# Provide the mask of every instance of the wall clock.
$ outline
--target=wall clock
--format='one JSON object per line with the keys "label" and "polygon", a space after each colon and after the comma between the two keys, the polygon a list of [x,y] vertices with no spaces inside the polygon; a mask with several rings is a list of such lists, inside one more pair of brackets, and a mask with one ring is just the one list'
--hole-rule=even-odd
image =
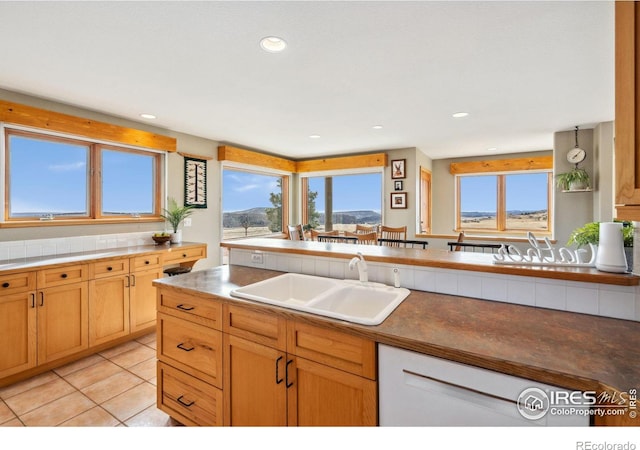
{"label": "wall clock", "polygon": [[585,159],[586,155],[586,154],[585,150],[576,147],[572,149],[567,152],[567,161],[574,164],[577,164],[581,162]]}
{"label": "wall clock", "polygon": [[206,183],[206,167],[207,161],[203,159],[185,157],[185,197],[184,202],[185,206],[192,206],[196,208],[207,208]]}

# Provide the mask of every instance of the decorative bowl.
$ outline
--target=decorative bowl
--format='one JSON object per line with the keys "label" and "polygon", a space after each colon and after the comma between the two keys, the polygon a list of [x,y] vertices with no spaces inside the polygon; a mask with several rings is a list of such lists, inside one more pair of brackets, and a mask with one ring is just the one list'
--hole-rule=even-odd
{"label": "decorative bowl", "polygon": [[157,245],[163,245],[170,241],[171,237],[172,236],[166,235],[168,236],[157,236],[153,235],[152,238],[156,244]]}

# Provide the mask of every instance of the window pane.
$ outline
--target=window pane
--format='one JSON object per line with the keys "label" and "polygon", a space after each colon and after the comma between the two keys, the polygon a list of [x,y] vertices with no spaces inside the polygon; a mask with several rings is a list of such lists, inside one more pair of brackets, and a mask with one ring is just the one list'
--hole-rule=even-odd
{"label": "window pane", "polygon": [[[363,174],[343,175],[328,177],[309,177],[309,204],[306,205],[309,221],[314,225],[314,210],[317,218],[317,230],[338,230],[355,231],[356,224],[376,225],[381,223],[382,197],[382,173],[373,173],[371,174]],[[326,214],[328,210],[332,211],[331,220],[326,221]]]}
{"label": "window pane", "polygon": [[73,143],[69,141],[41,139],[14,134],[9,134],[9,156],[10,160],[8,173],[9,181],[9,218],[38,217],[50,215],[61,216],[86,216],[88,212],[88,163],[89,147],[81,143]]}
{"label": "window pane", "polygon": [[101,153],[102,163],[102,215],[133,214],[153,214],[155,201],[155,154],[148,154],[102,149]]}
{"label": "window pane", "polygon": [[538,230],[548,230],[548,173],[529,173],[527,174],[515,174],[505,176],[506,182],[506,208],[507,212],[506,227],[508,229],[529,230],[533,231]]}
{"label": "window pane", "polygon": [[464,229],[497,229],[497,176],[493,175],[487,176],[460,176],[460,211],[461,227]]}
{"label": "window pane", "polygon": [[222,200],[223,216],[223,239],[251,236],[265,235],[282,231],[282,177],[236,170],[224,169],[223,174]]}

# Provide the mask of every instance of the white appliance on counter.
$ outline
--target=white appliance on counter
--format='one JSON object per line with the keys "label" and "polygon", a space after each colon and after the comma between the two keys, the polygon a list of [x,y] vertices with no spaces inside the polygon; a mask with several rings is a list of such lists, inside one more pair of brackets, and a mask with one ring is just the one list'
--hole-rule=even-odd
{"label": "white appliance on counter", "polygon": [[[385,345],[378,344],[379,365],[379,426],[589,426],[589,418],[586,406],[567,405],[581,410],[582,414],[563,415],[569,411],[569,406],[560,413],[552,414],[550,404],[536,403],[547,394],[553,401],[560,399],[566,403],[570,392],[559,388],[508,375]],[[530,404],[531,409],[522,411],[518,408],[519,398],[521,407]],[[580,400],[585,400],[580,393],[573,393]],[[547,411],[541,418],[533,419],[543,413],[546,407]]]}

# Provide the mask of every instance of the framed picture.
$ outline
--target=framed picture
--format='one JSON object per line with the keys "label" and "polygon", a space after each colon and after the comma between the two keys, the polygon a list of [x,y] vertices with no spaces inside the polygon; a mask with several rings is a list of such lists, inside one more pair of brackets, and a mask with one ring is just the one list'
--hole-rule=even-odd
{"label": "framed picture", "polygon": [[404,178],[406,177],[406,173],[405,169],[406,159],[402,159],[400,160],[392,160],[391,163],[391,171],[392,179],[397,179]]}
{"label": "framed picture", "polygon": [[184,206],[192,206],[196,208],[206,208],[207,206],[206,180],[207,174],[206,170],[207,166],[207,161],[203,159],[185,157],[185,193]]}
{"label": "framed picture", "polygon": [[405,192],[397,192],[395,193],[391,193],[391,203],[390,205],[391,209],[406,209],[407,207],[407,193]]}
{"label": "framed picture", "polygon": [[403,181],[395,181],[394,184],[394,190],[397,191],[402,191],[403,189]]}

